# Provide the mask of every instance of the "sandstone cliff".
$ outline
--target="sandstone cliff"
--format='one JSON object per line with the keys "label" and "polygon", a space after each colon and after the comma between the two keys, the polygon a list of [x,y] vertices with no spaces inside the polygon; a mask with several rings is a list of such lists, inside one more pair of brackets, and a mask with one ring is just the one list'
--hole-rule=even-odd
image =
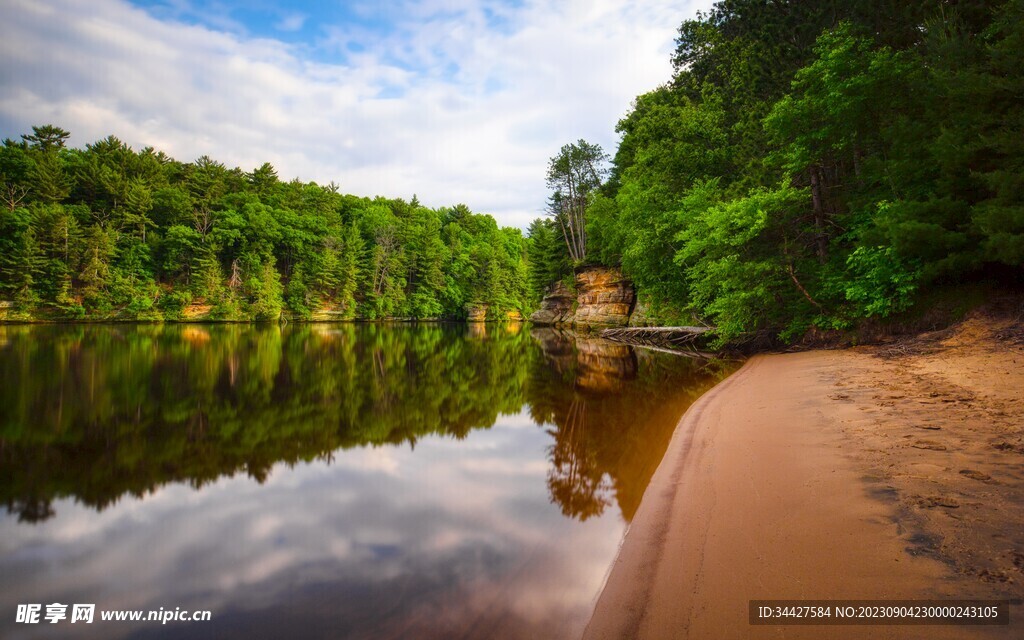
{"label": "sandstone cliff", "polygon": [[602,326],[626,326],[635,302],[636,295],[632,284],[618,268],[596,267],[588,267],[576,272],[577,299],[578,303],[573,323],[579,325]]}
{"label": "sandstone cliff", "polygon": [[576,272],[575,285],[577,292],[575,296],[560,282],[556,283],[542,301],[540,307],[530,318],[533,323],[539,325],[567,325],[605,327],[626,326],[635,303],[636,295],[631,282],[625,278],[619,269],[606,267],[585,267]]}
{"label": "sandstone cliff", "polygon": [[[482,323],[488,321],[488,317],[491,312],[489,305],[481,303],[471,303],[466,305],[467,322],[472,323]],[[519,310],[511,310],[504,313],[505,319],[511,323],[523,322],[523,316]]]}
{"label": "sandstone cliff", "polygon": [[488,310],[488,305],[472,303],[466,305],[467,321],[471,323],[484,322],[486,321]]}
{"label": "sandstone cliff", "polygon": [[575,303],[575,295],[560,281],[555,283],[541,302],[540,307],[531,315],[530,320],[536,325],[548,325],[571,324],[573,313],[573,307]]}

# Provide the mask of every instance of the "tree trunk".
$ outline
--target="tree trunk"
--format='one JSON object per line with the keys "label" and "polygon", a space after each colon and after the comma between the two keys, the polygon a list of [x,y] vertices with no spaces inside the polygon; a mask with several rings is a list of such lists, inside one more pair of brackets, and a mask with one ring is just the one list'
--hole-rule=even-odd
{"label": "tree trunk", "polygon": [[816,247],[816,253],[820,263],[824,264],[827,258],[827,239],[825,231],[825,215],[821,182],[820,169],[818,165],[812,165],[810,168],[810,179],[813,205]]}

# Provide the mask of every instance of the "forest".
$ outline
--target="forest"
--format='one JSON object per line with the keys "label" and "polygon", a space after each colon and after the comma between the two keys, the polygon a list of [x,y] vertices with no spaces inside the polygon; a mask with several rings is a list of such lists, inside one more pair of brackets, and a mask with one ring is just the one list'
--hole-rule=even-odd
{"label": "forest", "polygon": [[523,234],[463,205],[432,210],[413,200],[344,196],[335,185],[282,181],[269,163],[246,173],[204,157],[185,164],[149,147],[136,152],[112,135],[80,149],[67,148],[68,131],[48,124],[0,146],[0,296],[7,319],[229,320],[431,318],[462,319],[471,314],[501,320],[527,314],[556,280],[572,285],[573,270],[589,265],[618,266],[632,280],[650,317],[661,322],[715,326],[718,345],[759,339],[794,341],[814,330],[842,330],[903,314],[971,282],[990,281],[1020,287],[1024,251],[1024,2],[857,0],[850,2],[725,0],[679,26],[671,79],[638,98],[616,127],[621,139],[613,155],[584,140],[564,145],[548,164],[548,211]]}
{"label": "forest", "polygon": [[906,313],[981,280],[1019,288],[1024,259],[1024,2],[838,0],[725,0],[679,26],[673,74],[662,87],[640,96],[616,128],[622,138],[612,158],[586,140],[565,145],[548,165],[549,216],[535,220],[529,230],[531,289],[541,290],[585,263],[618,266],[634,281],[640,298],[662,322],[716,326],[718,345],[754,340],[793,341],[813,330],[844,330]]}
{"label": "forest", "polygon": [[519,229],[499,227],[493,217],[474,213],[464,205],[432,210],[413,200],[357,197],[340,193],[337,185],[282,181],[268,162],[250,172],[229,168],[205,156],[191,163],[181,163],[150,147],[136,152],[112,135],[78,150],[65,146],[70,133],[54,125],[43,125],[16,141],[7,138],[0,148],[0,300],[8,301],[7,319],[98,320],[275,320],[283,316],[302,320],[324,311],[333,319],[426,318],[463,319],[471,308],[497,320],[524,312],[527,304],[526,240]]}

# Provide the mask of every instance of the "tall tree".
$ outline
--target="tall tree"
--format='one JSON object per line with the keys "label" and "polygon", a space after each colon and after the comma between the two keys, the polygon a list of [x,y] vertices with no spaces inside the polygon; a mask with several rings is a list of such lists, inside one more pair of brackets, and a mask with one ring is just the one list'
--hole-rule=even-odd
{"label": "tall tree", "polygon": [[41,126],[33,126],[33,135],[23,135],[22,138],[34,149],[44,152],[57,151],[65,147],[66,140],[70,137],[70,133],[62,128],[52,125],[45,125]]}
{"label": "tall tree", "polygon": [[600,187],[607,172],[605,165],[608,158],[599,145],[581,139],[574,143],[564,145],[556,155],[550,159],[547,174],[547,185],[552,191],[548,207],[549,214],[558,222],[572,260],[577,264],[585,261],[587,252],[586,211],[592,194]]}

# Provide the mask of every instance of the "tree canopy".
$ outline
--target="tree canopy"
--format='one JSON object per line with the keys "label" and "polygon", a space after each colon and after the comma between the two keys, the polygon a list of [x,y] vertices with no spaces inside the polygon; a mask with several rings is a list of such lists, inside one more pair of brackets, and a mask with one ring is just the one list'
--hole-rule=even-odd
{"label": "tree canopy", "polygon": [[70,133],[53,125],[37,126],[20,141],[5,140],[0,148],[0,298],[15,302],[14,318],[179,320],[192,317],[241,320],[271,320],[285,312],[298,319],[327,313],[331,318],[464,318],[469,305],[484,307],[493,319],[525,311],[528,304],[527,243],[519,229],[500,228],[491,216],[472,213],[465,205],[434,209],[400,199],[369,198],[340,194],[337,186],[281,180],[272,164],[265,163],[251,171],[231,169],[205,155],[191,163],[181,163],[149,147],[136,152],[112,135],[78,150],[65,147]]}
{"label": "tree canopy", "polygon": [[[621,267],[657,316],[691,316],[717,326],[720,343],[766,336],[792,340],[811,328],[844,328],[904,311],[929,294],[956,283],[993,276],[1020,285],[1024,260],[1024,103],[1020,98],[1024,89],[1024,1],[896,2],[889,0],[840,2],[725,0],[680,26],[672,79],[638,99],[616,129],[622,135],[609,176],[586,207],[590,259]],[[531,266],[531,287],[563,277],[556,256],[546,261],[538,257]],[[528,240],[539,247],[552,230],[535,222]]]}
{"label": "tree canopy", "polygon": [[550,159],[547,174],[547,185],[552,191],[549,203],[549,212],[560,228],[570,257],[576,264],[586,260],[587,252],[586,210],[591,201],[591,196],[602,183],[607,158],[600,146],[581,139],[576,143],[564,145],[558,153]]}

